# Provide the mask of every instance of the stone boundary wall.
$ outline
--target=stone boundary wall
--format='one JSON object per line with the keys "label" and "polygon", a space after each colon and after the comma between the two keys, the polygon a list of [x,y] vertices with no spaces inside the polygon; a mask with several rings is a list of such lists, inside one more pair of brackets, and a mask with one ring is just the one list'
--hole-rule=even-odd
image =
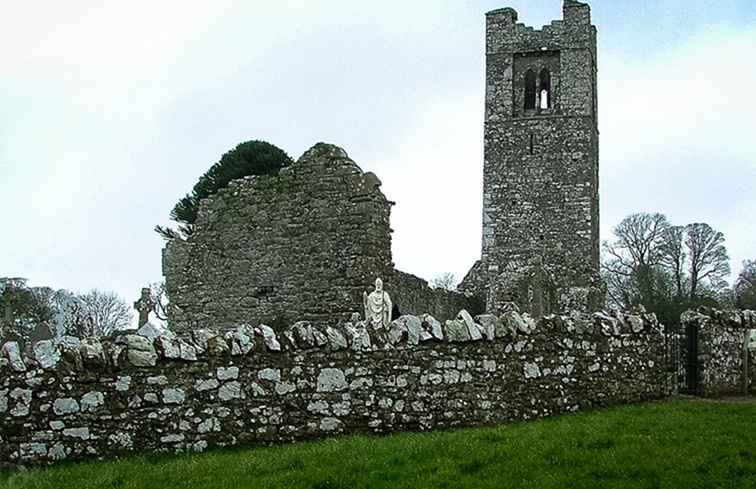
{"label": "stone boundary wall", "polygon": [[15,343],[5,343],[0,357],[0,464],[46,464],[65,459],[117,456],[135,452],[202,451],[210,447],[266,442],[280,442],[351,433],[378,433],[482,425],[542,417],[598,406],[663,398],[669,394],[671,382],[665,366],[665,334],[653,315],[632,316],[596,314],[577,317],[546,317],[538,322],[512,311],[501,317],[479,316],[474,320],[463,310],[457,319],[442,324],[429,316],[403,316],[388,328],[370,332],[360,323],[322,329],[302,321],[276,335],[269,326],[243,326],[222,335],[200,329],[187,338],[123,336],[103,340],[87,339],[56,346],[50,342],[36,343],[30,355],[21,355]]}
{"label": "stone boundary wall", "polygon": [[[698,327],[698,369],[699,375],[698,394],[709,397],[742,393],[744,380],[743,376],[744,344],[746,335],[750,329],[756,329],[756,311],[723,311],[707,308],[701,308],[697,311],[688,311],[681,316],[682,330],[682,349],[687,350],[686,332],[690,326]],[[749,360],[749,374],[751,391],[756,383],[756,352],[751,350]]]}

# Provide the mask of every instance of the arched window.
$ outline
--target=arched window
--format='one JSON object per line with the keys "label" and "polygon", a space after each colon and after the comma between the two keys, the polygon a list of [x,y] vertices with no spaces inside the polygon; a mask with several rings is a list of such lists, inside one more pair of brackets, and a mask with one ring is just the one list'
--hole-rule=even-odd
{"label": "arched window", "polygon": [[536,110],[536,76],[534,70],[528,70],[525,74],[525,95],[524,106],[525,110]]}
{"label": "arched window", "polygon": [[541,70],[539,77],[540,79],[540,86],[539,91],[540,99],[540,103],[539,105],[540,109],[548,109],[552,107],[551,77],[549,71],[546,69]]}

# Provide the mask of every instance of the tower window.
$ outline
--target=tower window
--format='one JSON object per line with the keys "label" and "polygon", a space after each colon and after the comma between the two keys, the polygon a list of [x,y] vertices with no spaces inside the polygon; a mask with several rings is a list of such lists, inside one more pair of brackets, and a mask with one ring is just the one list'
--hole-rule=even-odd
{"label": "tower window", "polygon": [[536,76],[534,70],[528,70],[525,75],[525,97],[524,106],[525,110],[536,110]]}
{"label": "tower window", "polygon": [[540,109],[550,109],[552,106],[551,79],[550,72],[546,69],[541,70],[539,77],[540,79],[539,91],[540,99],[540,103],[539,105]]}

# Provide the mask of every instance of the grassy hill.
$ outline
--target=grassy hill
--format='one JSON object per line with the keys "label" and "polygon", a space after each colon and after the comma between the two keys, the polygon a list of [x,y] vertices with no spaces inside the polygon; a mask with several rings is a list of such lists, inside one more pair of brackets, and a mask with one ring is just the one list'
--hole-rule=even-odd
{"label": "grassy hill", "polygon": [[73,489],[98,488],[306,488],[310,489],[385,488],[622,488],[688,488],[709,487],[756,488],[756,403],[730,403],[694,400],[678,400],[670,402],[621,407],[499,427],[418,434],[399,434],[388,437],[346,437],[317,442],[248,449],[223,450],[202,454],[170,456],[139,456],[122,460],[63,465],[48,469],[0,475],[0,487]]}

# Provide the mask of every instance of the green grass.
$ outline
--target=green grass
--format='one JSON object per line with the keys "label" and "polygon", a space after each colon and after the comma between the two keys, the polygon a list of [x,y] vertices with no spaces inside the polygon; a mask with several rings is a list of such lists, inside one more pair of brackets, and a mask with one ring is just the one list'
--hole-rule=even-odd
{"label": "green grass", "polygon": [[22,473],[0,475],[0,487],[75,489],[96,488],[306,488],[310,489],[383,488],[583,488],[756,488],[756,403],[725,403],[690,400],[663,402],[575,414],[528,423],[520,423],[498,427],[418,434],[402,434],[386,437],[346,437],[322,441],[249,449],[223,450],[200,454],[169,456],[140,456],[116,461],[70,464]]}

